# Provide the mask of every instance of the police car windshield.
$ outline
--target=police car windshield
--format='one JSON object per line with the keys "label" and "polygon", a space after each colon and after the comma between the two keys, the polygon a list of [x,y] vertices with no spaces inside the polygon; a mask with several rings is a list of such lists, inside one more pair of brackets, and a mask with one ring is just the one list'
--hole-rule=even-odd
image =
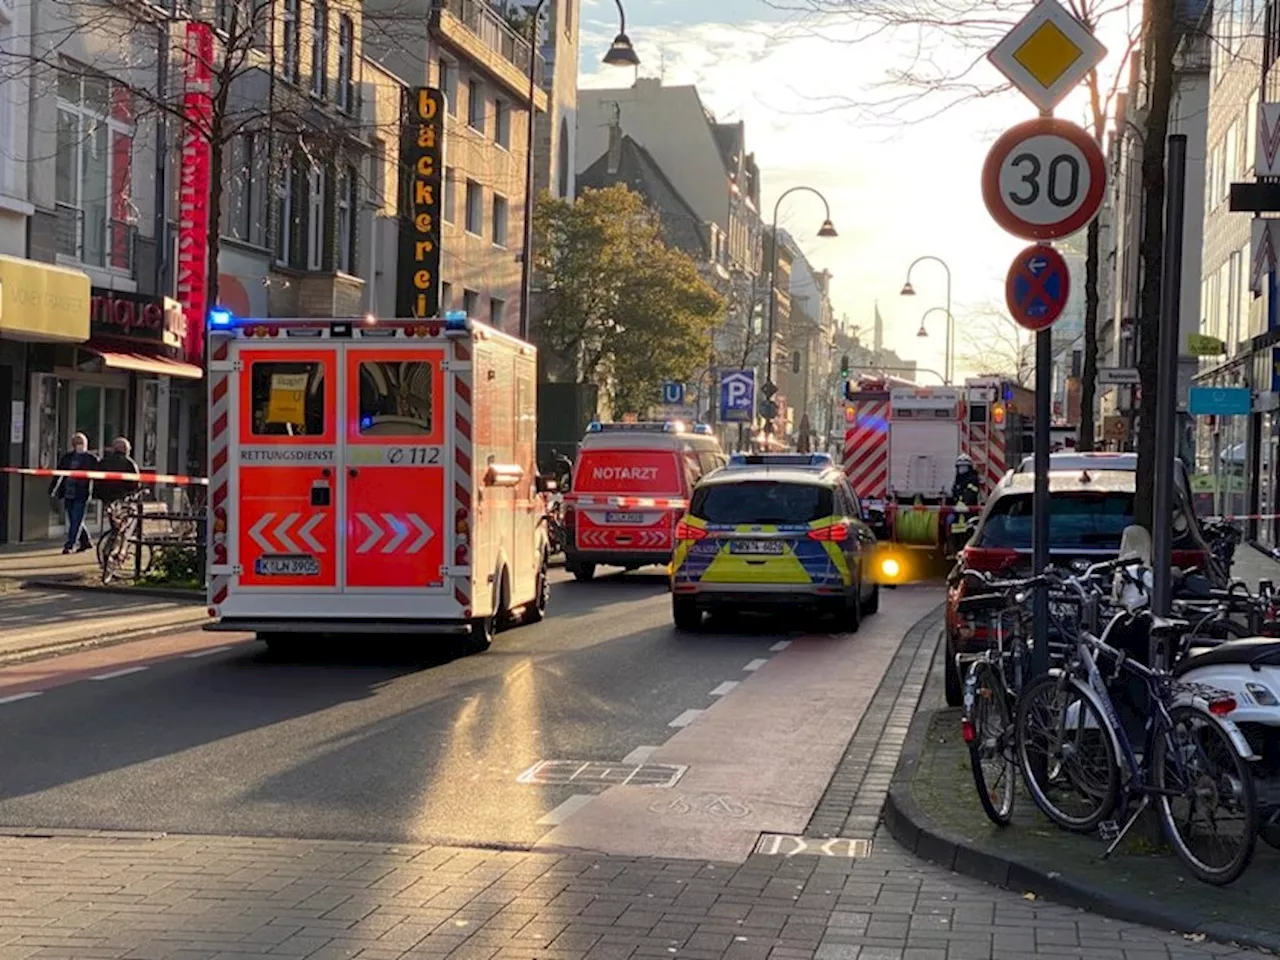
{"label": "police car windshield", "polygon": [[758,524],[805,524],[834,514],[834,501],[831,489],[823,486],[773,481],[750,481],[740,483],[706,486],[695,492],[690,509],[692,515],[710,524],[725,525]]}

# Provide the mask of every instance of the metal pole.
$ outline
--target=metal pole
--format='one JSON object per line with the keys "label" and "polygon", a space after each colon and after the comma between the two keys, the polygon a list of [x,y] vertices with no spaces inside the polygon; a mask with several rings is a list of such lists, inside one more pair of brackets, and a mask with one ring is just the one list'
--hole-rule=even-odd
{"label": "metal pole", "polygon": [[954,338],[952,304],[952,278],[950,268],[945,262],[940,260],[946,273],[946,315],[947,319],[946,336],[947,340],[945,361],[946,383],[950,387],[954,378]]}
{"label": "metal pole", "polygon": [[538,29],[539,19],[546,0],[538,0],[531,17],[530,36],[530,61],[528,73],[528,112],[526,157],[523,249],[521,259],[521,273],[519,335],[521,339],[528,339],[531,302],[531,276],[533,252],[534,180],[534,156],[536,117],[536,107],[535,103]]}
{"label": "metal pole", "polygon": [[[1033,541],[1033,562],[1035,573],[1039,575],[1050,563],[1049,537],[1050,527],[1049,463],[1051,398],[1052,332],[1046,329],[1036,333],[1036,376],[1034,444]],[[1035,591],[1033,603],[1034,629],[1034,641],[1032,655],[1032,672],[1035,677],[1048,671],[1049,608],[1047,587],[1041,587]]]}
{"label": "metal pole", "polygon": [[[156,128],[155,201],[153,233],[155,247],[154,262],[154,274],[155,292],[157,296],[167,296],[171,289],[165,285],[169,256],[167,206],[168,126],[163,109],[157,111]],[[157,73],[157,100],[162,104],[167,96],[171,38],[170,31],[171,18],[167,9],[160,28]]]}
{"label": "metal pole", "polygon": [[1185,195],[1187,136],[1179,134],[1168,137],[1162,289],[1157,384],[1157,396],[1153,405],[1156,422],[1152,555],[1153,577],[1153,612],[1168,616],[1171,606],[1173,467],[1176,441],[1177,367],[1178,359]]}
{"label": "metal pole", "polygon": [[[780,204],[786,194],[784,193],[775,204],[772,222],[771,257],[769,295],[769,312],[767,328],[766,383],[772,385],[776,301],[776,271],[779,253],[777,222]],[[766,431],[772,433],[772,418],[766,418],[766,425],[770,428]],[[767,397],[769,401],[773,397]]]}

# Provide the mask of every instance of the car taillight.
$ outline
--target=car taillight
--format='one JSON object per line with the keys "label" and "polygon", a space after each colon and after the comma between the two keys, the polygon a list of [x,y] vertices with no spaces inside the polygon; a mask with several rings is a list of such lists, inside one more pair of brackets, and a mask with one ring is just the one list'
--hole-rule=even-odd
{"label": "car taillight", "polygon": [[455,513],[455,553],[454,562],[456,566],[464,567],[469,565],[469,534],[470,530],[469,511],[466,507],[458,507]]}
{"label": "car taillight", "polygon": [[848,539],[850,531],[848,524],[838,523],[827,527],[809,531],[808,535],[809,539],[825,542],[842,542]]}
{"label": "car taillight", "polygon": [[1224,697],[1210,701],[1208,705],[1210,713],[1219,717],[1227,716],[1237,708],[1237,703],[1235,699],[1231,697]]}
{"label": "car taillight", "polygon": [[682,520],[677,523],[675,535],[677,540],[682,541],[692,541],[705,539],[707,535],[707,530],[693,526]]}
{"label": "car taillight", "polygon": [[1206,556],[1204,552],[1199,550],[1173,550],[1172,555],[1172,565],[1183,570],[1196,568],[1202,571],[1206,569]]}
{"label": "car taillight", "polygon": [[962,738],[966,744],[973,743],[976,739],[976,731],[975,726],[969,718],[962,719]]}
{"label": "car taillight", "polygon": [[227,530],[227,514],[225,508],[219,507],[213,511],[213,534],[225,534]]}
{"label": "car taillight", "polygon": [[1000,572],[1014,565],[1019,557],[1017,551],[1012,549],[973,547],[965,547],[961,553],[963,565],[967,568],[982,572]]}

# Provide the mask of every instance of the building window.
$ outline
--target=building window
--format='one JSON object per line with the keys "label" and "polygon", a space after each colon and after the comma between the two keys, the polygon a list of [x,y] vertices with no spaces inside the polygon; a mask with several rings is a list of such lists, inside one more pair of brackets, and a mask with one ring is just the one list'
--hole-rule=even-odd
{"label": "building window", "polygon": [[442,221],[449,223],[455,223],[457,175],[456,168],[446,168],[444,173],[442,207]]}
{"label": "building window", "polygon": [[338,221],[338,259],[337,270],[354,276],[356,270],[357,187],[358,183],[357,173],[354,167],[346,166],[339,180],[337,201]]}
{"label": "building window", "polygon": [[295,163],[291,160],[283,165],[276,195],[275,238],[276,260],[278,264],[287,266],[291,263],[293,251],[293,242],[294,218],[293,203],[295,188]]}
{"label": "building window", "polygon": [[469,179],[466,183],[466,197],[465,230],[477,236],[483,236],[483,189],[480,184]]}
{"label": "building window", "polygon": [[484,132],[485,126],[485,108],[482,83],[473,80],[468,83],[468,125],[474,129]]}
{"label": "building window", "polygon": [[260,246],[265,246],[267,193],[263,186],[270,181],[267,175],[267,140],[264,134],[250,132],[234,139],[230,144],[224,191],[227,228],[227,234],[235,239]]}
{"label": "building window", "polygon": [[[134,132],[133,93],[126,87],[105,78],[86,74],[86,68],[77,66],[59,73],[57,105],[57,156],[55,166],[58,252],[87,264],[131,271],[133,266],[134,215],[132,199],[132,151]],[[11,85],[0,84],[5,91]]]}
{"label": "building window", "polygon": [[450,61],[441,58],[438,66],[439,82],[438,86],[445,96],[448,115],[457,117],[457,98],[458,90],[457,86],[458,76],[456,65]]}
{"label": "building window", "polygon": [[502,329],[505,313],[506,304],[504,300],[496,298],[490,298],[490,315],[489,319],[490,325],[497,329]]}
{"label": "building window", "polygon": [[493,199],[492,220],[492,237],[494,246],[505,248],[508,244],[508,212],[509,206],[506,198],[495,195]]}
{"label": "building window", "polygon": [[452,305],[452,285],[447,282],[442,282],[440,290],[440,307],[442,312],[451,309]]}
{"label": "building window", "polygon": [[319,164],[312,162],[308,172],[307,267],[311,270],[320,270],[323,265],[325,230],[325,177],[324,170]]}
{"label": "building window", "polygon": [[338,109],[346,111],[354,107],[353,84],[354,41],[354,27],[352,18],[347,15],[341,15],[339,23],[338,52],[338,69],[336,99]]}
{"label": "building window", "polygon": [[495,126],[494,139],[497,144],[505,149],[510,149],[511,125],[511,115],[510,106],[504,101],[495,99],[494,107],[495,111]]}
{"label": "building window", "polygon": [[327,45],[328,13],[326,0],[314,0],[313,13],[311,63],[311,91],[314,96],[323,98],[326,92],[327,80]]}
{"label": "building window", "polygon": [[[0,163],[0,190],[10,194],[18,194],[18,173],[17,152],[15,117],[15,100],[19,84],[15,79],[0,85],[0,155],[10,162]],[[0,4],[0,63],[10,63],[15,54],[14,47],[14,25],[10,14],[4,6]]]}
{"label": "building window", "polygon": [[1258,129],[1259,97],[1259,92],[1254,90],[1247,103],[1245,117],[1244,176],[1252,176],[1255,167]]}
{"label": "building window", "polygon": [[299,36],[300,0],[284,0],[282,17],[283,21],[282,28],[283,36],[282,67],[284,79],[296,83],[298,79],[299,69]]}
{"label": "building window", "polygon": [[463,299],[463,308],[468,317],[475,317],[478,311],[479,299],[479,293],[473,290],[464,290]]}

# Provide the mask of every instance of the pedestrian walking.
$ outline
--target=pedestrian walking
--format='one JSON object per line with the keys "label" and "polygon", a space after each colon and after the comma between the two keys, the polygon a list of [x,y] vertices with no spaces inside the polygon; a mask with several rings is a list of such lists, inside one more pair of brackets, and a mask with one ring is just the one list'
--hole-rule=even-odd
{"label": "pedestrian walking", "polygon": [[[140,472],[138,464],[131,456],[132,448],[131,443],[126,437],[116,437],[97,468],[105,472],[136,474]],[[138,480],[103,480],[95,483],[94,490],[96,496],[105,507],[132,495],[142,486]]]}
{"label": "pedestrian walking", "polygon": [[[92,481],[82,478],[60,476],[55,478],[50,488],[51,497],[62,500],[66,522],[66,537],[63,550],[64,554],[92,549],[92,540],[84,524],[88,501],[92,492]],[[93,470],[98,468],[99,460],[88,448],[88,440],[85,434],[77,433],[72,436],[71,447],[59,460],[57,469],[69,471]]]}

